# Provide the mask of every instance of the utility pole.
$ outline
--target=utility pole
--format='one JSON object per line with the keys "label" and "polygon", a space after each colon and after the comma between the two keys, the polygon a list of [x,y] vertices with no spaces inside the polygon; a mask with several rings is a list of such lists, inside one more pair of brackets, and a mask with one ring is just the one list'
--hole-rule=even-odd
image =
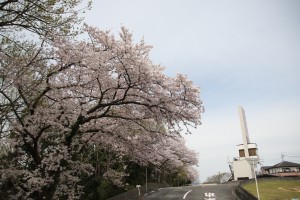
{"label": "utility pole", "polygon": [[146,167],[146,183],[145,185],[146,189],[146,193],[148,191],[147,188],[147,165]]}
{"label": "utility pole", "polygon": [[258,200],[260,200],[259,192],[257,180],[256,174],[254,166],[254,159],[252,159],[253,171],[256,185],[257,194]]}

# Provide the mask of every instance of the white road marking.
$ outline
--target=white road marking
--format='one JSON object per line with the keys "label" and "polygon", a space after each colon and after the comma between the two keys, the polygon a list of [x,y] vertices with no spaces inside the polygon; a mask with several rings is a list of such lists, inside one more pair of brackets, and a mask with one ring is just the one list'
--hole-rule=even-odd
{"label": "white road marking", "polygon": [[189,192],[190,193],[192,190],[191,190],[186,193],[185,194],[183,197],[184,200]]}
{"label": "white road marking", "polygon": [[214,197],[215,195],[216,194],[212,193],[208,192],[210,193],[205,193],[205,196],[208,197]]}
{"label": "white road marking", "polygon": [[205,195],[205,197],[210,197],[208,198],[204,198],[204,200],[217,200],[215,198],[215,194],[213,193],[208,192],[210,193],[204,193]]}

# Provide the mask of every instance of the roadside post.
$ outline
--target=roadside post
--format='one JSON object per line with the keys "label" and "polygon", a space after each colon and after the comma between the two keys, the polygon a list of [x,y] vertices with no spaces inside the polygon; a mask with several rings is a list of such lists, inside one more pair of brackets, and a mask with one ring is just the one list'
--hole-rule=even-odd
{"label": "roadside post", "polygon": [[252,159],[252,164],[253,170],[255,181],[257,193],[257,196],[258,200],[260,200],[259,191],[258,186],[256,173],[254,165],[256,165],[254,163],[254,159]]}
{"label": "roadside post", "polygon": [[136,187],[138,190],[138,196],[140,196],[140,189],[141,185],[136,185]]}

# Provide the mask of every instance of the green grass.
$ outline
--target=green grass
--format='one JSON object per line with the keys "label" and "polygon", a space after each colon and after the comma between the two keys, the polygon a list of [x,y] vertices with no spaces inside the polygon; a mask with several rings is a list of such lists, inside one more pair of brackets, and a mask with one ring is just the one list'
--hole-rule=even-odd
{"label": "green grass", "polygon": [[[298,198],[300,200],[300,180],[293,180],[289,181],[285,180],[276,180],[272,181],[268,181],[258,182],[259,193],[260,195],[260,200],[290,200],[294,198]],[[257,197],[256,187],[255,182],[254,183],[246,184],[242,187]]]}

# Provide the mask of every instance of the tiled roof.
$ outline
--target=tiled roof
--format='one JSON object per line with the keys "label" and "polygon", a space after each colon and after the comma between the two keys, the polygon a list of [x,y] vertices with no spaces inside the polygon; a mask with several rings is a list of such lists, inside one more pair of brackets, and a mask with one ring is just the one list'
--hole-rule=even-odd
{"label": "tiled roof", "polygon": [[286,161],[283,161],[269,168],[274,168],[289,167],[300,167],[300,164]]}
{"label": "tiled roof", "polygon": [[267,169],[272,168],[272,166],[262,166],[261,169]]}

